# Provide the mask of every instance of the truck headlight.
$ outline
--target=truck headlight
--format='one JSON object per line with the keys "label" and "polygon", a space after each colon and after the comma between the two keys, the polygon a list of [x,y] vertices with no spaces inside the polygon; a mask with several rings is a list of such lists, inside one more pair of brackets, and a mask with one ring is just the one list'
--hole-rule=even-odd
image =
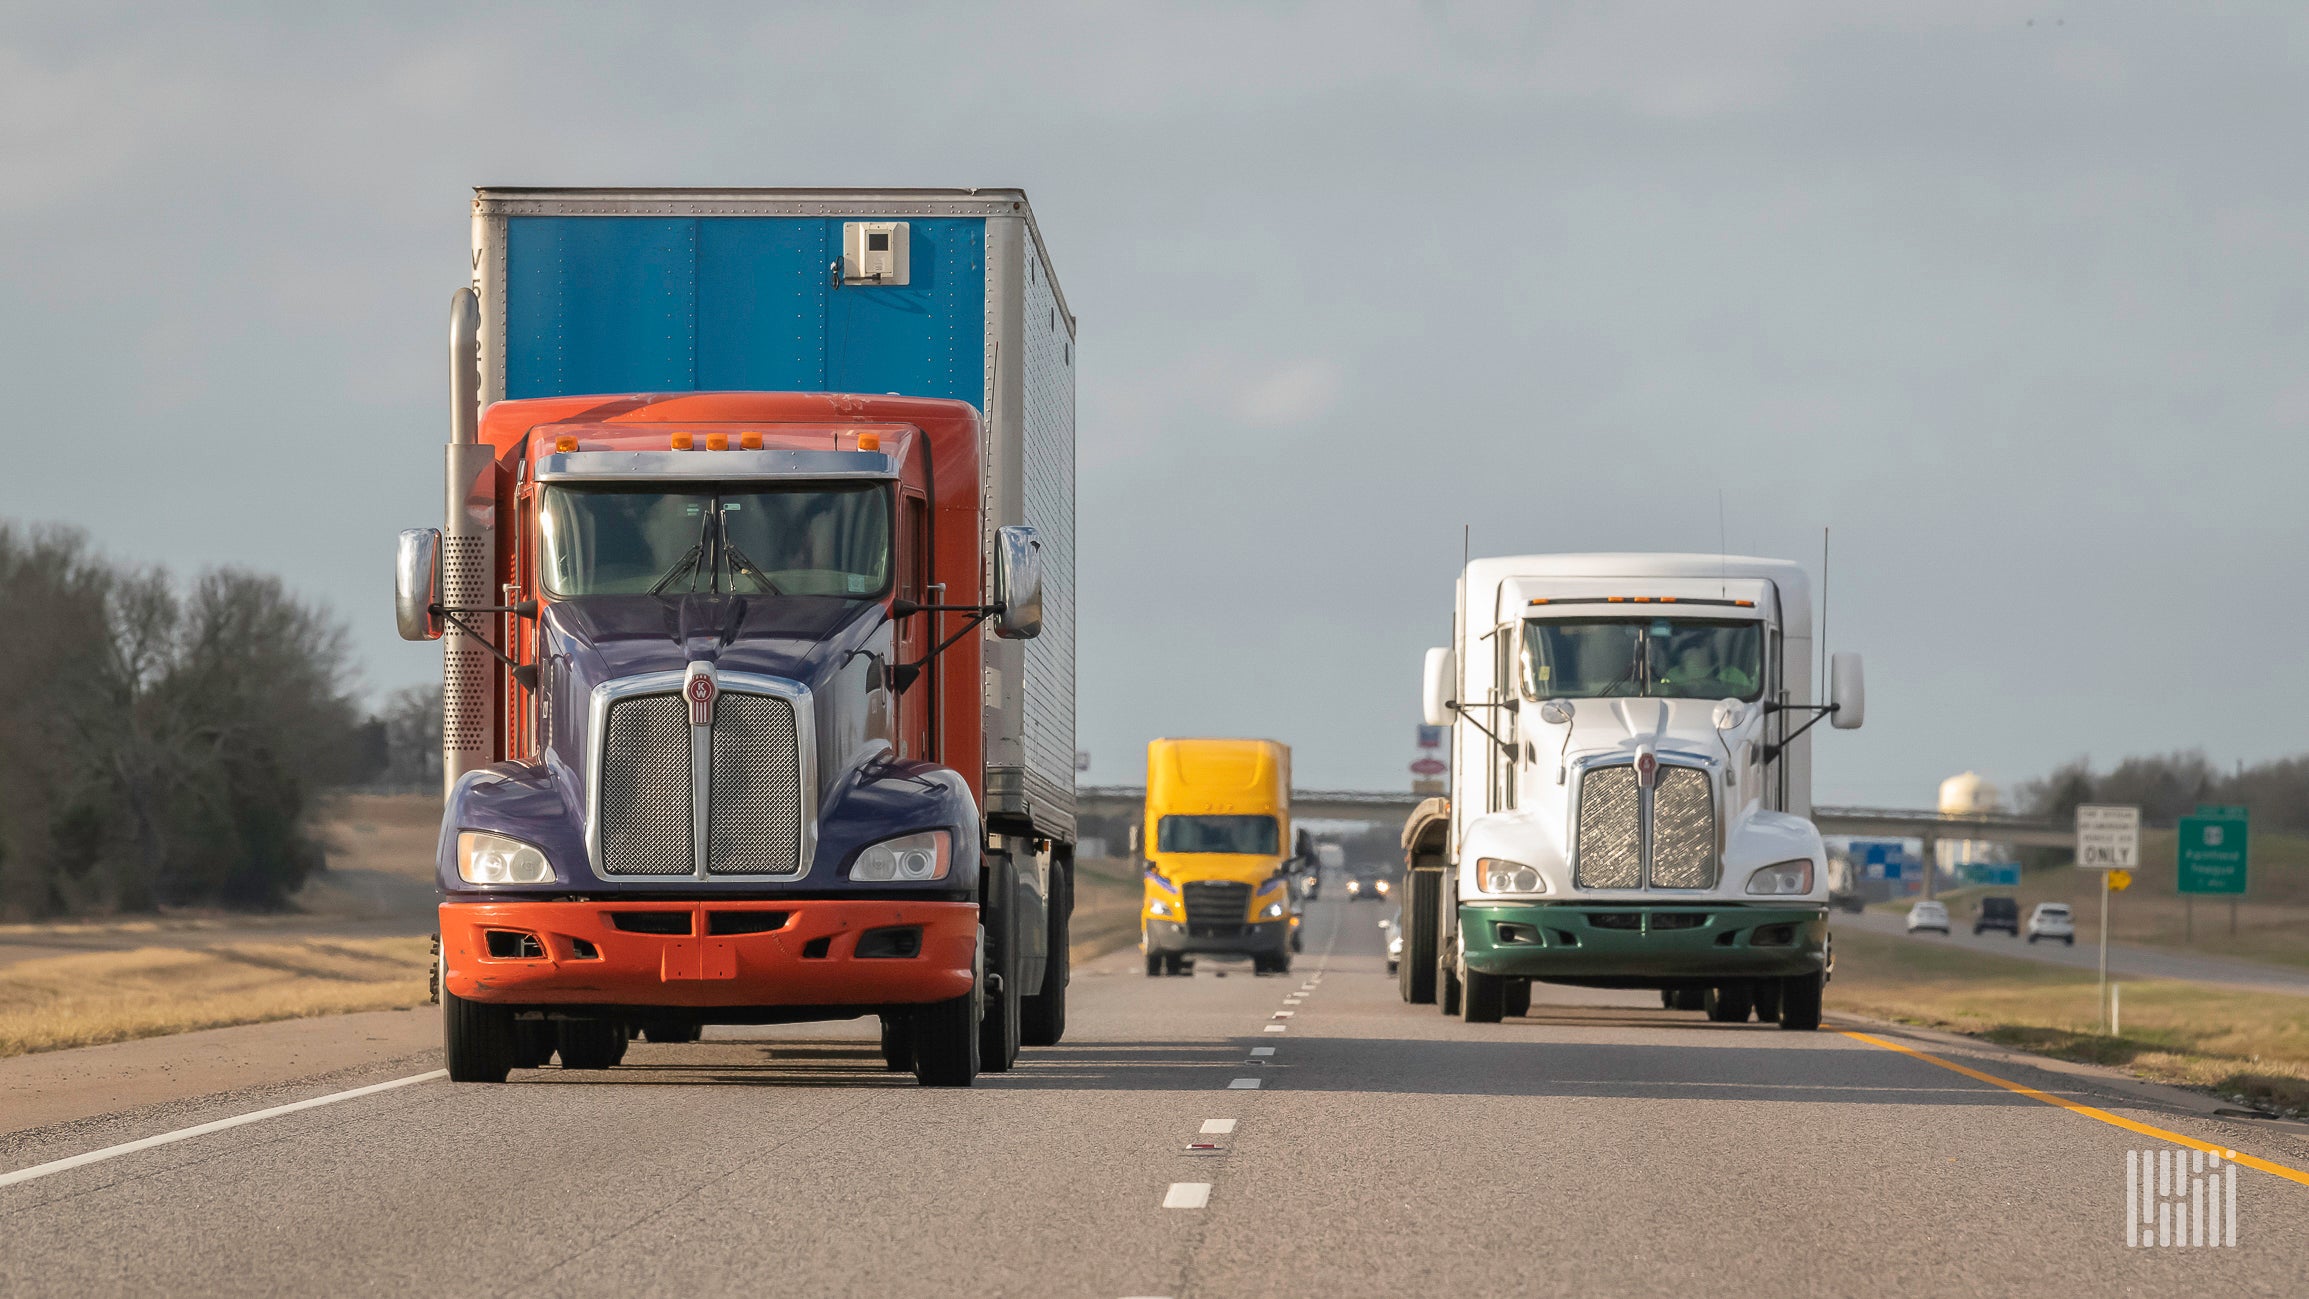
{"label": "truck headlight", "polygon": [[463,831],[458,834],[457,866],[460,878],[469,884],[528,884],[553,882],[556,878],[552,866],[541,849],[519,840],[490,832]]}
{"label": "truck headlight", "polygon": [[1777,895],[1799,895],[1811,892],[1813,877],[1813,863],[1808,859],[1773,864],[1757,871],[1750,877],[1746,890],[1750,894]]}
{"label": "truck headlight", "polygon": [[1149,902],[1148,908],[1151,915],[1161,917],[1172,916],[1176,914],[1172,904],[1166,900],[1157,898]]}
{"label": "truck headlight", "polygon": [[950,869],[951,837],[948,831],[938,830],[918,833],[882,841],[868,846],[858,855],[849,872],[852,881],[878,882],[893,881],[920,882],[944,879]]}
{"label": "truck headlight", "polygon": [[1524,864],[1504,859],[1479,858],[1477,862],[1477,879],[1482,890],[1491,893],[1545,893],[1549,891],[1547,881],[1536,869]]}
{"label": "truck headlight", "polygon": [[1278,919],[1285,914],[1287,908],[1283,901],[1279,900],[1267,905],[1260,913],[1260,918],[1266,920]]}

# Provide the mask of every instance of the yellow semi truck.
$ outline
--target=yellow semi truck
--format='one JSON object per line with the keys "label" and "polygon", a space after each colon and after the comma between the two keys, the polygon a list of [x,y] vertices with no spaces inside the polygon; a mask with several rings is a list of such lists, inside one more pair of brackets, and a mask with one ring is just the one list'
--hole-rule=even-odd
{"label": "yellow semi truck", "polygon": [[1194,956],[1248,957],[1259,973],[1288,972],[1299,926],[1289,880],[1295,868],[1289,812],[1290,750],[1270,739],[1156,739],[1149,744],[1144,853],[1146,864],[1142,910],[1142,948],[1149,977],[1189,973]]}

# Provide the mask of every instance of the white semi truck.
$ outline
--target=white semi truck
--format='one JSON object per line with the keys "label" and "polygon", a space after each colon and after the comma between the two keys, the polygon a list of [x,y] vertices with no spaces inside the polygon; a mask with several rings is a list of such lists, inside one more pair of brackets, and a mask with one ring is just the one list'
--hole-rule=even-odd
{"label": "white semi truck", "polygon": [[1426,800],[1407,822],[1402,996],[1478,1023],[1525,1013],[1533,980],[1594,987],[1659,989],[1664,1004],[1735,1022],[1754,1015],[1800,1031],[1817,1028],[1830,965],[1828,854],[1811,819],[1811,727],[1824,717],[1841,730],[1860,726],[1864,710],[1859,656],[1835,654],[1826,703],[1813,699],[1813,642],[1807,576],[1792,562],[1713,555],[1575,554],[1487,558],[1468,564],[1459,584],[1451,646],[1427,651],[1423,687],[1425,721],[1451,729],[1449,798]]}

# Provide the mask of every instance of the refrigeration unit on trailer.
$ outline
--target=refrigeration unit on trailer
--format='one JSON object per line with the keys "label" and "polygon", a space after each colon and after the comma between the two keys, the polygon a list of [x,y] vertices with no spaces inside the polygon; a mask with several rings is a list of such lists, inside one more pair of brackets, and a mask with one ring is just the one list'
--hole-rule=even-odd
{"label": "refrigeration unit on trailer", "polygon": [[1014,190],[482,190],[474,200],[472,281],[452,302],[450,424],[444,526],[402,534],[396,607],[404,636],[443,639],[446,806],[438,853],[445,1047],[453,1078],[490,1081],[558,1055],[565,1068],[615,1064],[631,1036],[694,1041],[703,1025],[879,1016],[885,1059],[928,1084],[961,1085],[1064,1033],[1074,836],[1074,326],[1024,194]]}
{"label": "refrigeration unit on trailer", "polygon": [[1858,655],[1835,654],[1827,702],[1814,703],[1808,581],[1795,563],[1711,555],[1595,554],[1492,558],[1470,562],[1460,580],[1451,646],[1428,651],[1422,693],[1426,721],[1451,728],[1449,798],[1426,800],[1407,821],[1402,996],[1481,1022],[1524,1011],[1533,980],[1601,987],[1659,989],[1664,1003],[1734,1022],[1756,1014],[1792,1029],[1816,1029],[1831,961],[1828,933],[1829,862],[1811,815],[1811,726],[1824,717],[1843,730],[1862,724],[1862,679]]}

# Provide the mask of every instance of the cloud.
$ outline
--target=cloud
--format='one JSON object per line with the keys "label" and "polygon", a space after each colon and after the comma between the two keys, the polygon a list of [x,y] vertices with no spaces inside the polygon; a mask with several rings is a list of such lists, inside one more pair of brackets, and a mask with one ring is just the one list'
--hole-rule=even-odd
{"label": "cloud", "polygon": [[1304,426],[1332,412],[1345,385],[1341,368],[1328,360],[1310,359],[1288,363],[1245,384],[1233,405],[1236,416],[1253,427],[1278,430]]}

